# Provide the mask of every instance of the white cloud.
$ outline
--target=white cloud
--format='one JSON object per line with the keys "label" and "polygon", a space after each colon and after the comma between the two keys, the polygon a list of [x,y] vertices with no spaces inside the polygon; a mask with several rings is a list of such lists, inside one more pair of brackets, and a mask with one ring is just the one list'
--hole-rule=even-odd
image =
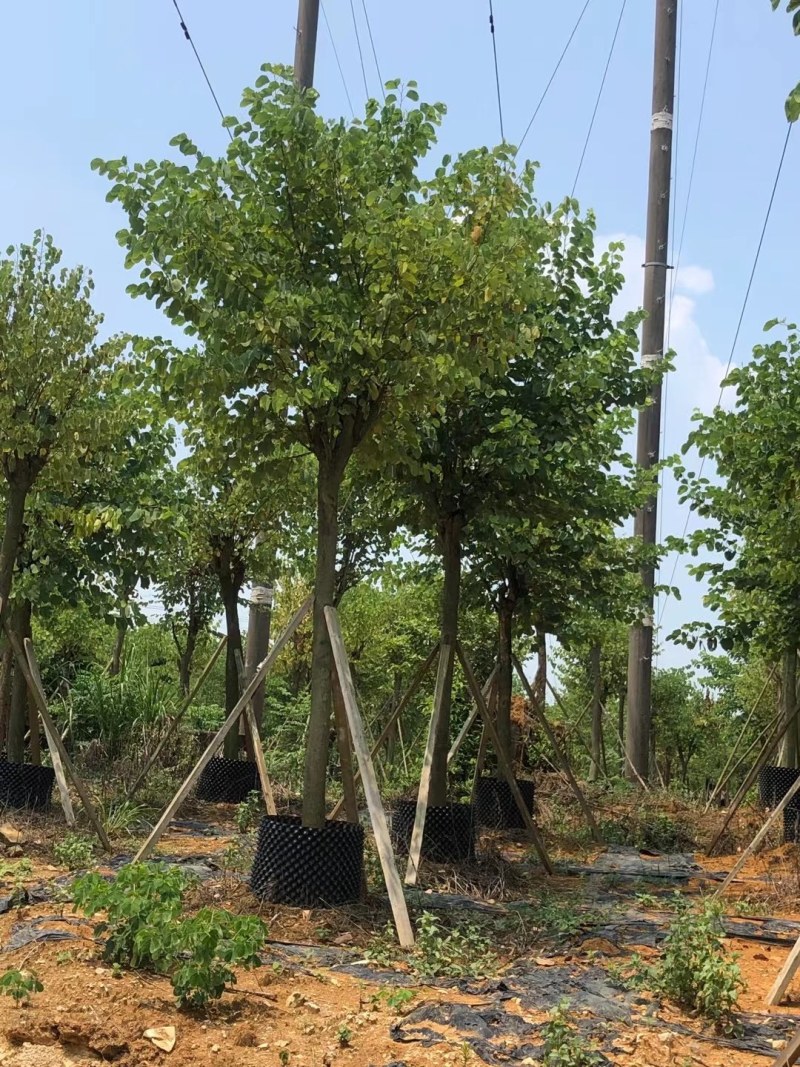
{"label": "white cloud", "polygon": [[711,270],[697,265],[678,266],[675,281],[675,290],[683,290],[696,295],[704,295],[714,291],[714,278]]}

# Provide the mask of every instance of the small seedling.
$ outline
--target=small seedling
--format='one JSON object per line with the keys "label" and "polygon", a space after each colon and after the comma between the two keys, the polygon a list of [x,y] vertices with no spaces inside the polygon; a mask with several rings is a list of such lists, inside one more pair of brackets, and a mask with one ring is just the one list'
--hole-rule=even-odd
{"label": "small seedling", "polygon": [[580,1034],[569,1025],[568,1020],[569,1001],[564,1000],[550,1014],[547,1022],[543,1028],[545,1040],[543,1064],[547,1067],[592,1067],[601,1062],[599,1055],[587,1044]]}
{"label": "small seedling", "polygon": [[289,1064],[290,1060],[290,1052],[286,1049],[280,1049],[278,1056],[281,1067],[285,1067]]}
{"label": "small seedling", "polygon": [[256,791],[251,791],[245,799],[237,806],[235,818],[238,832],[241,834],[247,833],[256,823],[261,813],[261,807],[262,799],[260,794]]}
{"label": "small seedling", "polygon": [[62,950],[57,953],[55,958],[58,965],[65,965],[71,963],[74,959],[74,955],[72,951],[68,950]]}
{"label": "small seedling", "polygon": [[29,1004],[31,994],[41,992],[44,987],[34,973],[17,969],[9,969],[0,976],[0,993],[11,996],[18,1007],[22,1003]]}
{"label": "small seedling", "polygon": [[405,988],[400,988],[391,992],[383,991],[380,995],[385,998],[387,1006],[393,1010],[399,1012],[409,1004],[414,999],[416,995],[415,991]]}
{"label": "small seedling", "polygon": [[337,1040],[340,1047],[344,1048],[349,1047],[353,1036],[352,1032],[346,1024],[339,1025],[337,1032]]}
{"label": "small seedling", "polygon": [[92,840],[82,835],[67,833],[62,840],[56,843],[53,850],[55,859],[59,864],[67,867],[71,870],[84,869],[91,866],[94,860],[94,848]]}

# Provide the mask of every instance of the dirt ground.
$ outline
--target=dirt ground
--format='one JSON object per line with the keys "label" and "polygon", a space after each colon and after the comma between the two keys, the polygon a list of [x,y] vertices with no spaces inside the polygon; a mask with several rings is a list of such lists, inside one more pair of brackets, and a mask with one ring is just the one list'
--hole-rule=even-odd
{"label": "dirt ground", "polygon": [[[180,826],[167,832],[159,848],[162,856],[204,861],[214,872],[193,891],[191,903],[262,915],[271,930],[263,967],[240,975],[235,989],[205,1015],[178,1011],[168,979],[137,972],[114,973],[104,962],[91,924],[75,914],[68,900],[39,898],[69,873],[53,861],[53,845],[65,831],[57,813],[38,818],[7,814],[5,819],[24,834],[23,843],[0,850],[0,900],[14,894],[0,918],[0,972],[12,967],[34,971],[45,989],[18,1008],[9,997],[0,997],[0,1065],[55,1067],[103,1062],[132,1067],[139,1065],[289,1067],[427,1067],[440,1064],[534,1063],[538,1057],[519,1052],[537,1043],[535,1031],[547,1018],[547,1005],[534,994],[557,979],[600,981],[598,1006],[611,1000],[604,982],[635,951],[645,958],[658,954],[655,945],[615,936],[614,930],[668,928],[670,913],[658,898],[677,889],[698,898],[719,883],[698,878],[638,877],[574,873],[602,857],[605,850],[551,833],[547,843],[561,870],[549,880],[534,865],[528,843],[521,836],[484,835],[485,862],[465,871],[426,868],[420,898],[449,919],[497,917],[499,972],[492,981],[420,980],[405,961],[366,965],[363,954],[383,930],[391,913],[378,891],[367,905],[333,911],[261,906],[248,892],[241,856],[234,867],[236,837],[229,808],[205,806],[193,812],[220,836]],[[730,921],[742,923],[745,936],[729,935],[726,945],[737,954],[745,986],[738,1005],[743,1019],[756,1028],[788,1016],[800,1020],[800,977],[783,1006],[768,1011],[764,1000],[798,933],[759,936],[768,916],[800,923],[800,850],[775,842],[747,865],[726,898]],[[627,1003],[628,1018],[598,1024],[605,1062],[643,1067],[736,1067],[769,1062],[798,1023],[787,1024],[757,1052],[733,1048],[700,1021],[644,995]],[[755,833],[764,814],[747,810],[736,820],[732,834],[744,844]],[[737,853],[708,858],[696,851],[694,860],[711,876],[731,869]],[[175,1048],[164,1052],[143,1034],[159,1027],[175,1027]],[[578,911],[582,920],[567,932],[547,928],[546,915],[561,916]],[[398,988],[410,989],[406,1003],[392,1007],[387,995]],[[8,948],[11,937],[33,929],[34,935],[20,948]],[[592,1022],[580,1001],[569,1010],[572,1020]],[[135,842],[126,837],[115,842],[122,854],[134,852]],[[522,907],[538,901],[539,926]],[[722,817],[713,811],[705,818],[709,835]],[[645,852],[643,861],[663,866],[663,857]],[[702,834],[698,812],[684,814]],[[615,801],[618,817],[625,818],[624,804]],[[14,870],[25,859],[25,874]]]}

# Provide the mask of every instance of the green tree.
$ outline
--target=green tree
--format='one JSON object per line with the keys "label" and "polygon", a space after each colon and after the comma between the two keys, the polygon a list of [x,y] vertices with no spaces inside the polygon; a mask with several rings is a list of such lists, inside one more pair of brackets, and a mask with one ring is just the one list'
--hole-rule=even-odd
{"label": "green tree", "polygon": [[[575,218],[573,202],[567,202],[550,216],[537,208],[538,244],[531,244],[520,292],[526,296],[525,305],[504,325],[515,348],[505,368],[477,379],[464,396],[452,399],[436,417],[424,419],[420,427],[421,452],[402,472],[400,492],[405,496],[407,520],[413,530],[433,534],[445,569],[440,623],[442,643],[452,648],[457,638],[462,560],[489,554],[496,569],[492,582],[500,584],[496,600],[502,632],[500,738],[510,756],[511,610],[531,581],[517,565],[537,554],[551,527],[575,528],[582,519],[616,521],[633,511],[636,500],[625,477],[610,471],[613,462],[624,464],[623,436],[632,423],[632,406],[643,401],[649,374],[634,367],[636,316],[614,323],[609,307],[622,282],[619,245],[595,258],[593,217]],[[445,803],[452,664],[445,683],[433,764],[431,804]]]}
{"label": "green tree", "polygon": [[[0,554],[0,622],[5,623],[9,609],[15,570],[23,540],[26,508],[32,490],[44,483],[65,485],[78,476],[95,443],[103,438],[109,422],[104,407],[110,385],[113,364],[122,347],[116,340],[101,345],[97,340],[102,318],[91,306],[92,280],[83,268],[60,268],[61,254],[50,237],[38,232],[31,244],[9,249],[0,263],[0,463],[4,484],[4,520]],[[7,740],[8,757],[19,762],[23,758],[24,698],[16,702]],[[19,635],[28,636],[31,611],[22,603],[15,614]]]}
{"label": "green tree", "polygon": [[527,254],[528,183],[512,178],[509,149],[468,153],[451,165],[447,159],[428,183],[418,176],[419,162],[430,150],[445,108],[420,102],[413,85],[405,89],[406,111],[392,82],[383,105],[370,100],[363,120],[325,121],[315,110],[316,93],[295,88],[289,70],[265,67],[254,88],[244,92],[245,121],[226,120],[233,139],[223,159],[204,154],[183,134],[172,142],[190,160],[190,167],[170,160],[128,166],[126,159],[93,164],[115,183],[109,193],[127,212],[130,226],[119,234],[131,266],[140,266],[142,280],[132,291],[155,300],[175,322],[197,338],[199,349],[171,356],[163,349],[153,351],[156,374],[169,382],[183,405],[203,406],[207,427],[221,421],[239,436],[240,455],[300,447],[312,454],[317,464],[316,495],[317,531],[311,701],[303,794],[303,820],[309,826],[323,823],[329,730],[331,655],[323,609],[334,601],[340,488],[354,451],[366,448],[384,462],[413,431],[413,417],[420,408],[437,408],[441,394],[459,389],[465,377],[488,364],[502,364],[505,348],[497,349],[495,323],[506,319]]}
{"label": "green tree", "polygon": [[682,471],[682,493],[703,521],[703,527],[690,538],[691,551],[702,559],[691,568],[698,579],[707,579],[705,602],[717,614],[717,622],[692,624],[679,637],[692,644],[701,635],[712,651],[718,642],[727,650],[757,649],[771,659],[783,658],[782,696],[787,727],[781,758],[787,766],[797,766],[800,746],[797,722],[797,649],[800,642],[800,567],[796,549],[800,541],[797,471],[800,467],[800,337],[794,324],[785,329],[783,338],[757,346],[749,363],[732,371],[725,382],[735,388],[736,398],[733,410],[716,409],[711,415],[700,416],[684,450],[695,444],[700,455],[714,461],[719,481]]}

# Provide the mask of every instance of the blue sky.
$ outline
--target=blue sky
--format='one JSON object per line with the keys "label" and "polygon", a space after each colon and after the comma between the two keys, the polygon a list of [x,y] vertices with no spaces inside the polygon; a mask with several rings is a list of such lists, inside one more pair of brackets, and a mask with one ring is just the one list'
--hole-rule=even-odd
{"label": "blue sky", "polygon": [[[50,230],[69,262],[81,261],[95,271],[97,300],[111,330],[163,332],[166,323],[153,307],[125,296],[128,277],[114,234],[121,221],[118,209],[105,203],[105,182],[88,169],[91,158],[127,156],[132,160],[166,155],[168,139],[184,130],[207,150],[224,149],[226,135],[170,0],[139,0],[133,5],[87,0],[74,4],[42,0],[8,6],[4,12],[4,60],[0,73],[4,100],[5,163],[0,172],[0,231],[4,245],[28,239],[36,226]],[[773,13],[768,0],[723,0],[672,319],[678,369],[668,388],[666,450],[674,452],[686,435],[691,409],[713,407],[730,348],[785,130],[783,99],[800,74],[800,47],[786,15]],[[367,0],[382,77],[416,78],[424,98],[446,101],[449,113],[439,142],[442,154],[500,140],[486,0],[385,3]],[[576,194],[597,216],[600,235],[627,237],[628,280],[620,307],[636,306],[640,301],[649,126],[653,1],[629,0]],[[522,150],[540,163],[540,198],[558,200],[571,189],[620,8],[620,0],[594,0]],[[294,42],[295,2],[182,0],[182,10],[226,113],[235,112],[242,88],[253,81],[263,61],[292,62]],[[519,140],[584,0],[494,0],[506,137]],[[796,203],[800,140],[794,136],[735,358],[744,359],[768,317],[797,315],[799,220]],[[713,0],[683,0],[676,200],[681,221],[714,8]],[[349,0],[327,0],[325,7],[353,103],[358,110],[365,95]],[[350,111],[325,24],[321,19],[316,76],[323,111],[336,116]],[[700,612],[700,592],[679,566],[676,577],[684,589],[684,600],[667,604],[663,621],[667,631]],[[379,85],[364,22],[362,0],[354,0],[370,93]],[[668,484],[664,496],[664,533],[682,532],[684,520]],[[662,662],[679,662],[684,653],[667,649]]]}

